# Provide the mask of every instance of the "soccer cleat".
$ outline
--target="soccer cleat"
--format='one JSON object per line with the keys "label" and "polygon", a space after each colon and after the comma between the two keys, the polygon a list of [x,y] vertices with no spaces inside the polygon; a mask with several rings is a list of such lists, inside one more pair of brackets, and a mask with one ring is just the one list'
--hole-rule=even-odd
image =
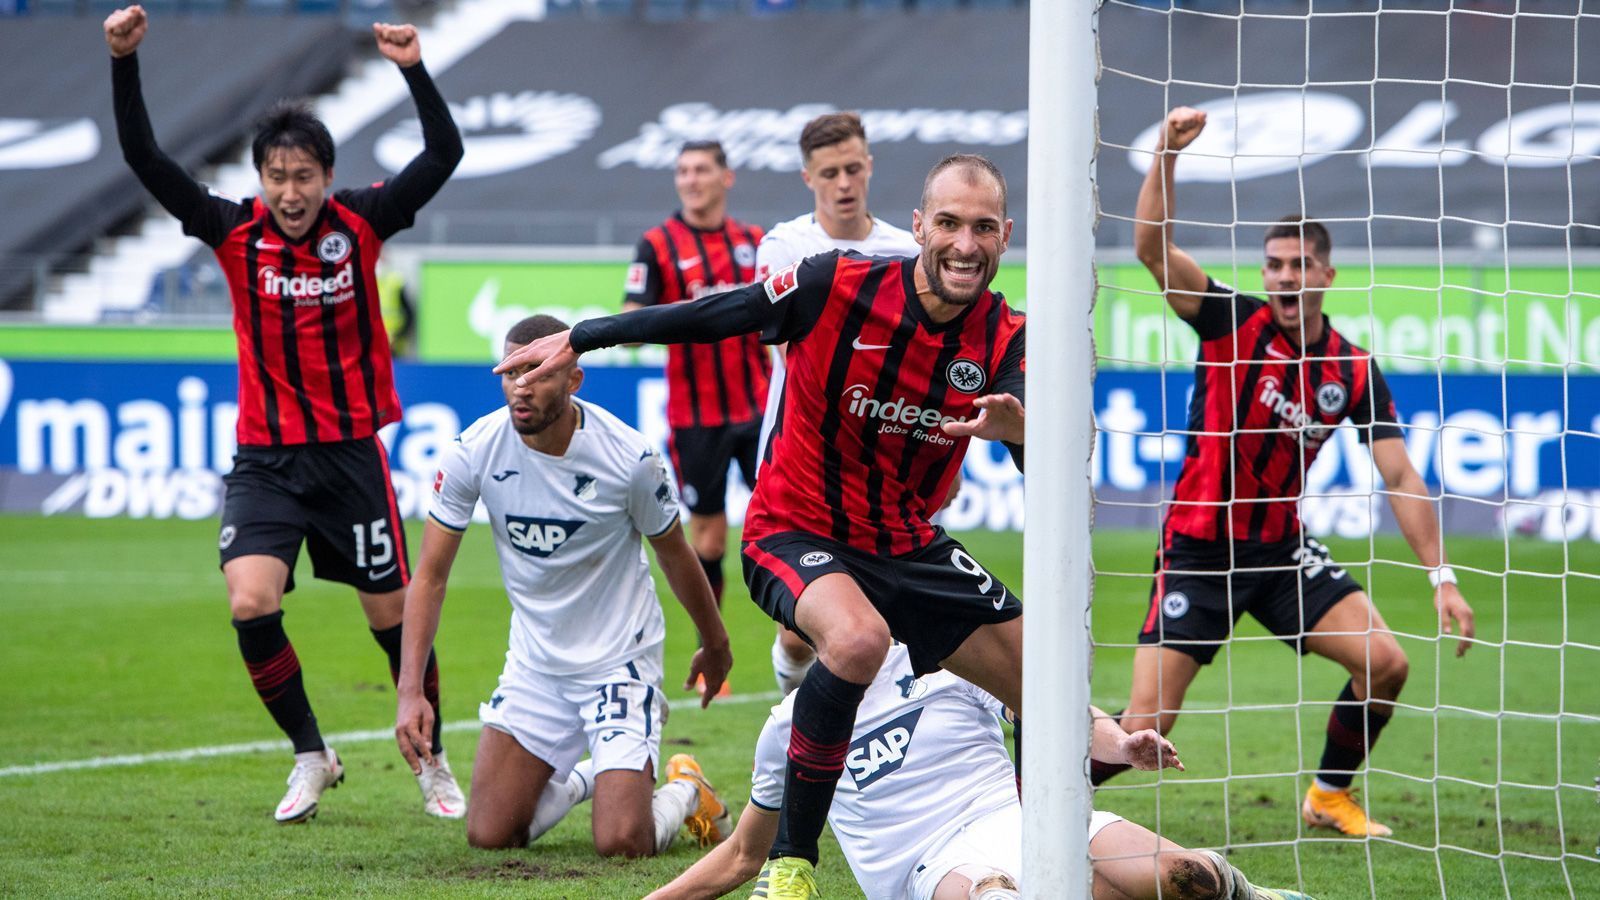
{"label": "soccer cleat", "polygon": [[424,800],[424,811],[429,815],[446,819],[462,819],[466,812],[466,800],[450,768],[444,753],[434,754],[434,763],[430,764],[425,760],[419,760],[422,770],[416,777]]}
{"label": "soccer cleat", "polygon": [[751,900],[807,900],[822,897],[815,884],[813,863],[799,857],[780,857],[766,861],[757,878]]}
{"label": "soccer cleat", "polygon": [[1362,807],[1352,797],[1349,790],[1324,791],[1314,783],[1308,790],[1302,806],[1302,817],[1308,826],[1330,828],[1351,836],[1387,837],[1392,834],[1392,829],[1380,823],[1370,820]]}
{"label": "soccer cleat", "polygon": [[316,816],[320,797],[325,790],[336,786],[344,780],[344,769],[333,749],[325,748],[320,757],[303,759],[297,754],[297,761],[287,780],[288,790],[275,810],[275,820],[281,824],[305,823]]}
{"label": "soccer cleat", "polygon": [[732,831],[732,823],[729,809],[706,779],[701,768],[691,754],[676,754],[669,759],[666,774],[668,783],[676,781],[688,781],[694,784],[698,795],[697,808],[685,818],[684,824],[702,847],[712,846],[725,840]]}

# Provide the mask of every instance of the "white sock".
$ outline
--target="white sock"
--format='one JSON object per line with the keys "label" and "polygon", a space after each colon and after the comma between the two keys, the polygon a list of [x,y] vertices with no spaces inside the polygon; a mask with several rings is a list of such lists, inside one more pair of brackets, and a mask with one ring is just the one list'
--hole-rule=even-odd
{"label": "white sock", "polygon": [[1339,787],[1329,784],[1318,777],[1314,777],[1314,783],[1317,788],[1326,792],[1348,792],[1350,787]]}
{"label": "white sock", "polygon": [[796,663],[790,660],[785,652],[779,637],[775,636],[771,654],[773,669],[779,690],[785,696],[797,689],[806,676],[815,660],[815,656],[803,663]]}
{"label": "white sock", "polygon": [[540,796],[529,831],[530,844],[552,828],[576,805],[593,797],[594,766],[593,759],[585,758],[578,763],[564,782],[549,782]]}
{"label": "white sock", "polygon": [[698,789],[692,781],[680,780],[668,783],[654,792],[652,799],[652,814],[655,826],[655,849],[658,854],[666,851],[673,843],[684,821],[698,806]]}

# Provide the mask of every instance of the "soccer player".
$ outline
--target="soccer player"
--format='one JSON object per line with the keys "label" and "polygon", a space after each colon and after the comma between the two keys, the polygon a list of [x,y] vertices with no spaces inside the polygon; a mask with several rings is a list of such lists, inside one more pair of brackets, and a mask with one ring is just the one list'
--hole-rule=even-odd
{"label": "soccer player", "polygon": [[[689,517],[689,538],[720,606],[724,583],[723,563],[728,540],[725,498],[730,462],[736,462],[748,487],[755,483],[759,432],[771,368],[767,353],[754,335],[736,335],[710,345],[678,344],[669,347],[667,361],[669,450]],[[763,233],[760,227],[743,223],[727,215],[727,196],[736,179],[719,142],[694,140],[681,147],[674,176],[681,209],[641,238],[626,277],[624,310],[685,301],[747,285],[756,279],[757,249]]]}
{"label": "soccer player", "polygon": [[[732,664],[729,642],[707,583],[678,522],[678,509],[664,461],[640,434],[594,404],[575,399],[584,371],[569,361],[522,386],[515,382],[524,369],[510,370],[502,379],[507,405],[467,427],[443,458],[435,482],[420,560],[405,605],[405,649],[398,691],[396,741],[414,769],[428,765],[437,713],[424,695],[424,665],[439,624],[449,571],[480,499],[488,514],[513,615],[505,667],[490,700],[479,707],[483,727],[473,770],[467,837],[472,847],[520,847],[550,828],[576,803],[594,796],[593,837],[601,855],[646,856],[666,850],[684,824],[705,844],[721,840],[729,831],[727,811],[690,756],[682,753],[668,761],[666,785],[652,793],[667,705],[662,689],[664,620],[640,537],[648,538],[668,583],[702,636],[685,688],[704,676],[703,707],[710,702]],[[567,327],[548,315],[523,319],[507,333],[507,353]],[[586,748],[592,759],[577,765]]]}
{"label": "soccer player", "polygon": [[[904,646],[896,644],[864,696],[829,821],[864,895],[872,900],[1016,900],[1021,884],[1021,810],[998,718],[1002,708],[992,696],[945,672],[916,677]],[[1215,852],[1186,850],[1115,814],[1095,811],[1089,824],[1095,898],[1183,898],[1187,900],[1281,900],[1305,895],[1260,889]],[[774,709],[757,742],[751,799],[730,838],[646,900],[686,900],[722,896],[757,875],[776,833],[794,694]],[[1149,729],[1130,735],[1096,710],[1091,755],[1150,770],[1160,765],[1182,768],[1170,743]],[[757,894],[782,890],[770,882],[757,884]]]}
{"label": "soccer player", "polygon": [[[872,215],[868,209],[868,191],[873,167],[865,130],[858,113],[848,112],[822,114],[805,125],[799,137],[803,180],[814,196],[814,211],[778,224],[763,237],[757,250],[757,270],[763,278],[807,257],[832,250],[854,251],[866,256],[915,256],[919,249],[911,233]],[[816,655],[801,637],[779,625],[772,652],[772,663],[780,691],[785,694],[796,690]],[[774,347],[774,361],[761,430],[761,444],[764,448],[776,421],[784,376],[783,347]]]}
{"label": "soccer player", "polygon": [[[1206,114],[1183,106],[1171,111],[1138,199],[1134,246],[1176,314],[1197,332],[1202,343],[1190,411],[1191,435],[1157,551],[1149,612],[1140,631],[1129,706],[1121,718],[1124,728],[1171,730],[1188,687],[1245,611],[1301,653],[1315,653],[1342,665],[1351,675],[1331,711],[1319,770],[1301,808],[1305,822],[1353,835],[1389,835],[1392,829],[1370,819],[1349,793],[1355,772],[1388,723],[1409,669],[1405,655],[1362,586],[1330,558],[1327,548],[1304,534],[1297,509],[1306,471],[1335,428],[1348,417],[1368,446],[1400,529],[1429,579],[1441,630],[1461,632],[1456,655],[1464,654],[1474,633],[1473,612],[1457,588],[1426,486],[1408,457],[1388,387],[1375,359],[1336,331],[1322,312],[1324,292],[1334,280],[1328,231],[1318,223],[1291,215],[1265,231],[1263,273],[1268,299],[1249,297],[1208,277],[1195,260],[1171,241],[1176,155],[1202,132]],[[1097,766],[1097,784],[1119,771],[1117,766]]]}
{"label": "soccer player", "polygon": [[788,371],[778,420],[746,520],[742,555],[747,586],[763,611],[813,644],[819,656],[796,693],[782,811],[766,874],[789,886],[771,898],[813,897],[817,843],[847,753],[857,705],[884,661],[892,636],[906,644],[916,674],[946,669],[986,690],[1013,709],[1021,710],[1021,604],[1007,588],[929,519],[947,495],[971,437],[1006,441],[1020,466],[1024,433],[1024,318],[988,289],[1009,238],[1004,177],[988,159],[966,154],[944,158],[928,174],[912,228],[922,252],[917,258],[868,258],[836,251],[812,256],[746,288],[701,299],[592,320],[507,355],[497,372],[544,362],[519,378],[527,383],[569,363],[582,351],[629,342],[707,342],[758,331],[767,343],[788,342]]}
{"label": "soccer player", "polygon": [[[148,29],[147,13],[137,4],[112,13],[103,24],[110,50],[116,119],[123,155],[142,183],[191,235],[213,247],[230,288],[239,356],[238,452],[228,476],[218,543],[238,645],[258,696],[292,743],[296,761],[274,818],[296,823],[316,816],[322,792],[344,780],[344,770],[336,752],[325,744],[304,687],[300,662],[283,626],[282,596],[294,588],[293,569],[303,542],[308,548],[317,577],[354,586],[369,625],[396,676],[401,662],[401,619],[409,572],[404,534],[378,429],[401,418],[374,268],[384,239],[411,225],[415,214],[443,185],[462,155],[462,144],[447,107],[422,64],[417,32],[411,25],[373,25],[378,50],[401,69],[421,119],[425,148],[403,171],[380,185],[331,193],[335,147],[327,128],[304,107],[279,103],[259,122],[251,148],[263,193],[244,202],[210,193],[157,147],[143,100],[136,51]],[[461,818],[465,803],[434,731],[431,762],[417,774],[429,815]],[[438,664],[429,656],[427,684],[430,703],[438,704]]]}

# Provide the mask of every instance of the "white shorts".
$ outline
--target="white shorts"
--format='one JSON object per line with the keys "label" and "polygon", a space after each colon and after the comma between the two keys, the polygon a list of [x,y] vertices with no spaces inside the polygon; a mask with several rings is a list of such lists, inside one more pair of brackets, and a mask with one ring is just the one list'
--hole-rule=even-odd
{"label": "white shorts", "polygon": [[[1022,866],[1022,817],[1020,804],[1011,804],[988,814],[965,826],[941,845],[929,851],[914,869],[911,879],[911,900],[931,900],[939,883],[954,870],[971,867],[983,874],[996,870],[1010,875],[1020,886]],[[1119,815],[1093,810],[1088,835],[1090,841],[1106,826],[1123,819]]]}
{"label": "white shorts", "polygon": [[554,676],[534,671],[508,660],[492,698],[478,708],[481,723],[512,736],[523,748],[555,769],[552,780],[563,781],[587,749],[598,771],[621,769],[640,772],[648,762],[654,767],[659,755],[661,730],[667,715],[660,650],[656,650],[607,671],[576,676]]}

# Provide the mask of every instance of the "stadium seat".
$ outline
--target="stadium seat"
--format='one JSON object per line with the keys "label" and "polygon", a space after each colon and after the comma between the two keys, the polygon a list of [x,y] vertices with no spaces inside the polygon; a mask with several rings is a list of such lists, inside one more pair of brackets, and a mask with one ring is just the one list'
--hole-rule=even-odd
{"label": "stadium seat", "polygon": [[289,0],[245,0],[243,8],[245,12],[258,15],[286,15],[290,10]]}
{"label": "stadium seat", "polygon": [[870,12],[879,12],[889,10],[897,10],[902,8],[906,5],[905,0],[859,0],[859,5],[862,10]]}
{"label": "stadium seat", "polygon": [[186,11],[191,14],[212,15],[226,13],[229,5],[228,0],[186,0]]}
{"label": "stadium seat", "polygon": [[395,4],[390,0],[346,0],[345,25],[354,30],[364,32],[375,22],[388,22],[405,21],[396,13]]}
{"label": "stadium seat", "polygon": [[677,21],[686,18],[689,13],[689,5],[688,0],[644,0],[643,18],[650,21]]}
{"label": "stadium seat", "polygon": [[742,12],[739,0],[699,0],[696,9],[696,14],[702,19],[713,19]]}
{"label": "stadium seat", "polygon": [[299,14],[316,15],[337,14],[341,9],[341,0],[296,0],[295,7]]}
{"label": "stadium seat", "polygon": [[967,0],[969,6],[976,8],[998,9],[1001,8],[1012,8],[1022,5],[1018,0]]}
{"label": "stadium seat", "polygon": [[960,0],[915,0],[914,7],[918,12],[941,12],[947,10],[958,8],[961,4]]}
{"label": "stadium seat", "polygon": [[809,11],[823,11],[830,12],[848,10],[852,5],[852,0],[803,0],[803,8]]}
{"label": "stadium seat", "polygon": [[79,0],[30,0],[27,8],[29,12],[41,15],[73,15],[79,12]]}
{"label": "stadium seat", "polygon": [[635,0],[589,0],[588,7],[594,14],[605,17],[618,17],[631,16],[635,10]]}
{"label": "stadium seat", "polygon": [[758,14],[787,13],[795,11],[798,6],[797,0],[755,0],[751,12]]}
{"label": "stadium seat", "polygon": [[552,18],[580,14],[583,9],[583,0],[546,0],[546,16]]}

